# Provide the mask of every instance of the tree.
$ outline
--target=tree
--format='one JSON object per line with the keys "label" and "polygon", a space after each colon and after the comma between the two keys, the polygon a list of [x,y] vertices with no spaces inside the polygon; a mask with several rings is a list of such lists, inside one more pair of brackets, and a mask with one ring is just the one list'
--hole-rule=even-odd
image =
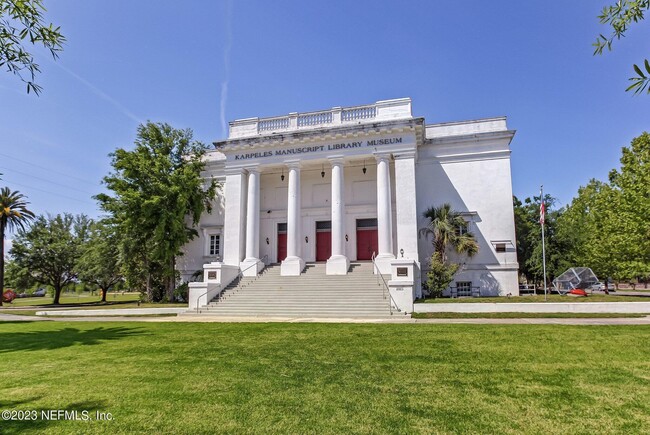
{"label": "tree", "polygon": [[[35,45],[41,45],[48,50],[54,59],[58,59],[58,53],[62,51],[65,38],[60,32],[60,27],[54,28],[53,24],[45,25],[43,14],[46,10],[41,0],[0,0],[0,67],[6,67],[7,71],[19,77],[27,85],[27,93],[31,91],[38,95],[42,89],[35,81],[36,73],[40,73],[40,67],[25,47],[26,40]],[[28,78],[24,77],[26,71]]]}
{"label": "tree", "polygon": [[14,289],[19,292],[32,288],[36,283],[28,272],[28,271],[20,269],[16,263],[9,258],[5,265],[5,285]]}
{"label": "tree", "polygon": [[647,279],[650,274],[650,223],[647,218],[647,211],[650,207],[650,134],[644,133],[632,141],[631,146],[622,150],[621,169],[610,171],[609,184],[592,179],[588,185],[579,189],[578,194],[559,220],[559,234],[566,242],[565,256],[575,264],[590,267],[605,283],[611,276],[616,282],[637,278]]}
{"label": "tree", "polygon": [[[540,221],[540,196],[526,197],[523,202],[513,196],[518,258],[520,273],[524,275],[527,281],[537,284],[543,282],[543,258]],[[552,279],[570,266],[565,257],[565,241],[557,235],[557,221],[563,211],[554,208],[556,201],[551,195],[545,193],[544,200],[546,209],[545,220],[546,264],[547,279]]]}
{"label": "tree", "polygon": [[650,274],[650,221],[647,214],[650,209],[650,134],[645,132],[638,137],[632,140],[630,147],[623,147],[620,161],[621,165],[620,171],[614,170],[610,172],[609,177],[612,188],[617,191],[620,198],[615,218],[619,233],[614,236],[621,239],[620,255],[623,263],[618,266],[622,270],[627,270],[625,279],[637,277],[647,278]]}
{"label": "tree", "polygon": [[[599,16],[601,24],[609,24],[612,29],[612,34],[607,37],[600,34],[593,46],[595,47],[594,54],[602,54],[605,48],[610,51],[613,43],[614,39],[618,40],[625,35],[631,24],[641,21],[645,18],[644,14],[650,7],[650,0],[619,0],[613,5],[605,6]],[[634,91],[634,95],[642,93],[646,90],[650,95],[650,62],[646,58],[640,68],[636,63],[633,67],[637,76],[629,78],[632,84],[625,91]]]}
{"label": "tree", "polygon": [[24,229],[25,225],[34,218],[34,213],[27,209],[28,202],[25,201],[25,196],[16,191],[11,191],[7,186],[0,190],[0,306],[2,306],[2,294],[4,290],[4,274],[5,270],[4,243],[5,236],[7,231],[12,231],[16,229]]}
{"label": "tree", "polygon": [[120,268],[121,262],[119,251],[119,240],[115,230],[115,226],[106,221],[99,221],[91,225],[88,240],[83,247],[76,269],[79,277],[83,281],[95,284],[102,290],[102,302],[106,302],[106,294],[111,288],[123,279]]}
{"label": "tree", "polygon": [[435,252],[439,253],[443,262],[447,262],[447,256],[450,251],[454,251],[458,254],[465,254],[471,257],[477,253],[479,248],[473,234],[467,231],[467,222],[460,213],[452,209],[450,204],[446,203],[438,207],[431,207],[424,212],[423,216],[429,220],[429,224],[420,230],[420,234],[426,237],[431,236]]}
{"label": "tree", "polygon": [[198,235],[195,228],[203,211],[211,211],[211,201],[215,195],[218,184],[212,179],[205,181],[201,174],[204,168],[203,158],[207,149],[205,145],[193,139],[192,131],[174,129],[169,124],[148,122],[139,126],[134,151],[128,151],[120,148],[111,154],[114,171],[103,180],[113,195],[102,194],[97,196],[102,208],[110,214],[120,236],[121,255],[130,260],[124,263],[124,274],[131,287],[139,287],[149,301],[166,299],[171,302],[176,284],[175,263],[183,245]]}
{"label": "tree", "polygon": [[624,241],[615,233],[619,233],[617,214],[620,203],[617,193],[606,183],[593,179],[585,186],[579,188],[578,194],[564,211],[557,221],[558,235],[564,242],[565,249],[563,255],[569,264],[567,266],[581,266],[591,268],[595,274],[607,283],[607,278],[616,275],[617,265],[620,260],[620,256],[612,253],[620,253]]}
{"label": "tree", "polygon": [[28,271],[31,276],[39,283],[49,285],[54,289],[54,304],[58,306],[62,289],[77,279],[76,266],[82,251],[82,248],[88,237],[88,231],[91,221],[84,215],[73,216],[68,214],[44,217],[40,216],[35,219],[29,229],[20,229],[12,245],[11,254],[17,266],[22,270]]}
{"label": "tree", "polygon": [[449,261],[448,255],[452,252],[458,255],[466,255],[471,257],[478,253],[479,248],[473,234],[467,230],[467,222],[460,213],[452,209],[450,204],[446,203],[438,207],[430,207],[422,215],[429,220],[429,224],[420,230],[421,235],[427,237],[431,236],[434,249],[428,274],[427,286],[434,297],[440,297],[443,290],[448,287],[459,268],[460,264]]}

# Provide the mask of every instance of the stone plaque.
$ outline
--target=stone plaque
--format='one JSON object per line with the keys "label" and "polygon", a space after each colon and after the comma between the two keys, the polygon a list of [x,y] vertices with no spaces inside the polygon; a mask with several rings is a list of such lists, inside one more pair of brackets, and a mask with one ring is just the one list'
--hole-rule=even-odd
{"label": "stone plaque", "polygon": [[216,280],[217,278],[217,272],[215,271],[208,271],[208,280]]}
{"label": "stone plaque", "polygon": [[397,276],[400,277],[407,277],[408,275],[408,268],[406,267],[398,267],[396,268],[397,272]]}

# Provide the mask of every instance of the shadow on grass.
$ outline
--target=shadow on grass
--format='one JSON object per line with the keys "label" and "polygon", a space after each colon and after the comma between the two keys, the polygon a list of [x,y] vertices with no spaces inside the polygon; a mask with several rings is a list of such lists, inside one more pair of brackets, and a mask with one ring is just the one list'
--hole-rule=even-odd
{"label": "shadow on grass", "polygon": [[20,405],[34,402],[42,398],[44,396],[36,396],[18,400],[14,400],[0,399],[0,409],[4,410],[7,409],[13,409]]}
{"label": "shadow on grass", "polygon": [[143,334],[139,328],[115,327],[98,327],[90,330],[82,330],[74,328],[67,328],[54,330],[27,332],[0,333],[0,354],[9,352],[22,351],[51,350],[68,347],[76,344],[85,345],[94,345],[99,344],[105,341],[115,340]]}
{"label": "shadow on grass", "polygon": [[[92,432],[92,424],[99,424],[94,421],[96,417],[96,413],[110,411],[106,409],[106,403],[103,401],[82,401],[47,409],[39,408],[33,403],[25,407],[21,407],[20,410],[30,412],[30,416],[36,418],[30,419],[15,419],[2,421],[2,434],[11,434],[40,433],[49,429],[53,429],[63,432],[73,433],[77,431],[70,430],[73,424],[79,429],[76,425],[75,421],[79,421],[84,423],[83,432]],[[10,410],[13,408],[4,408]],[[35,415],[32,411],[36,411]]]}
{"label": "shadow on grass", "polygon": [[137,304],[138,300],[126,300],[124,301],[109,301],[103,302],[99,301],[87,302],[61,303],[57,305],[50,303],[31,305],[12,304],[12,305],[5,303],[2,308],[10,308],[14,309],[19,308],[27,308],[25,309],[42,307],[45,308],[64,308],[83,307],[106,306],[116,305],[133,304]]}

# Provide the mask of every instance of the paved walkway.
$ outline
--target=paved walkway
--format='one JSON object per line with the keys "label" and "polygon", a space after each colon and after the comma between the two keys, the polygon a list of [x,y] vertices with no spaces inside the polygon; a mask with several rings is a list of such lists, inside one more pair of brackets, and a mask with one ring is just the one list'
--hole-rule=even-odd
{"label": "paved walkway", "polygon": [[200,315],[169,317],[63,317],[56,318],[52,317],[27,316],[0,313],[0,321],[47,321],[70,322],[202,322],[229,323],[376,323],[399,324],[501,324],[505,325],[514,324],[561,325],[650,325],[650,316],[639,318],[560,318],[484,319],[413,319],[406,316],[387,319],[357,319],[343,318],[339,319],[325,318],[260,317],[224,317],[209,315]]}
{"label": "paved walkway", "polygon": [[179,314],[187,311],[187,308],[169,307],[160,307],[158,308],[131,308],[121,309],[117,308],[111,309],[83,309],[61,310],[51,310],[37,311],[36,316],[64,316],[87,317],[110,316],[136,316],[149,315],[172,314]]}

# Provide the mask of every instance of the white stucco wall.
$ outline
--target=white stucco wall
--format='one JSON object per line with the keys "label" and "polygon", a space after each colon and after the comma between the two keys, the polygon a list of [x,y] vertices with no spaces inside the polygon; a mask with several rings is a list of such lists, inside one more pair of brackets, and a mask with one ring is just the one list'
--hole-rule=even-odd
{"label": "white stucco wall", "polygon": [[[467,140],[465,135],[447,137],[442,141],[431,140],[420,146],[416,174],[419,227],[424,228],[428,222],[422,215],[427,208],[449,203],[454,210],[466,213],[470,231],[474,233],[479,245],[479,253],[471,258],[461,257],[456,259],[466,264],[456,276],[455,281],[471,281],[473,286],[481,286],[483,295],[518,295],[516,246],[512,194],[509,141],[509,137]],[[428,268],[428,260],[432,253],[432,242],[420,236],[419,245],[423,271]],[[506,244],[506,252],[496,252],[496,242]],[[454,132],[458,133],[459,126],[454,125]],[[473,121],[472,129],[478,128]]]}

